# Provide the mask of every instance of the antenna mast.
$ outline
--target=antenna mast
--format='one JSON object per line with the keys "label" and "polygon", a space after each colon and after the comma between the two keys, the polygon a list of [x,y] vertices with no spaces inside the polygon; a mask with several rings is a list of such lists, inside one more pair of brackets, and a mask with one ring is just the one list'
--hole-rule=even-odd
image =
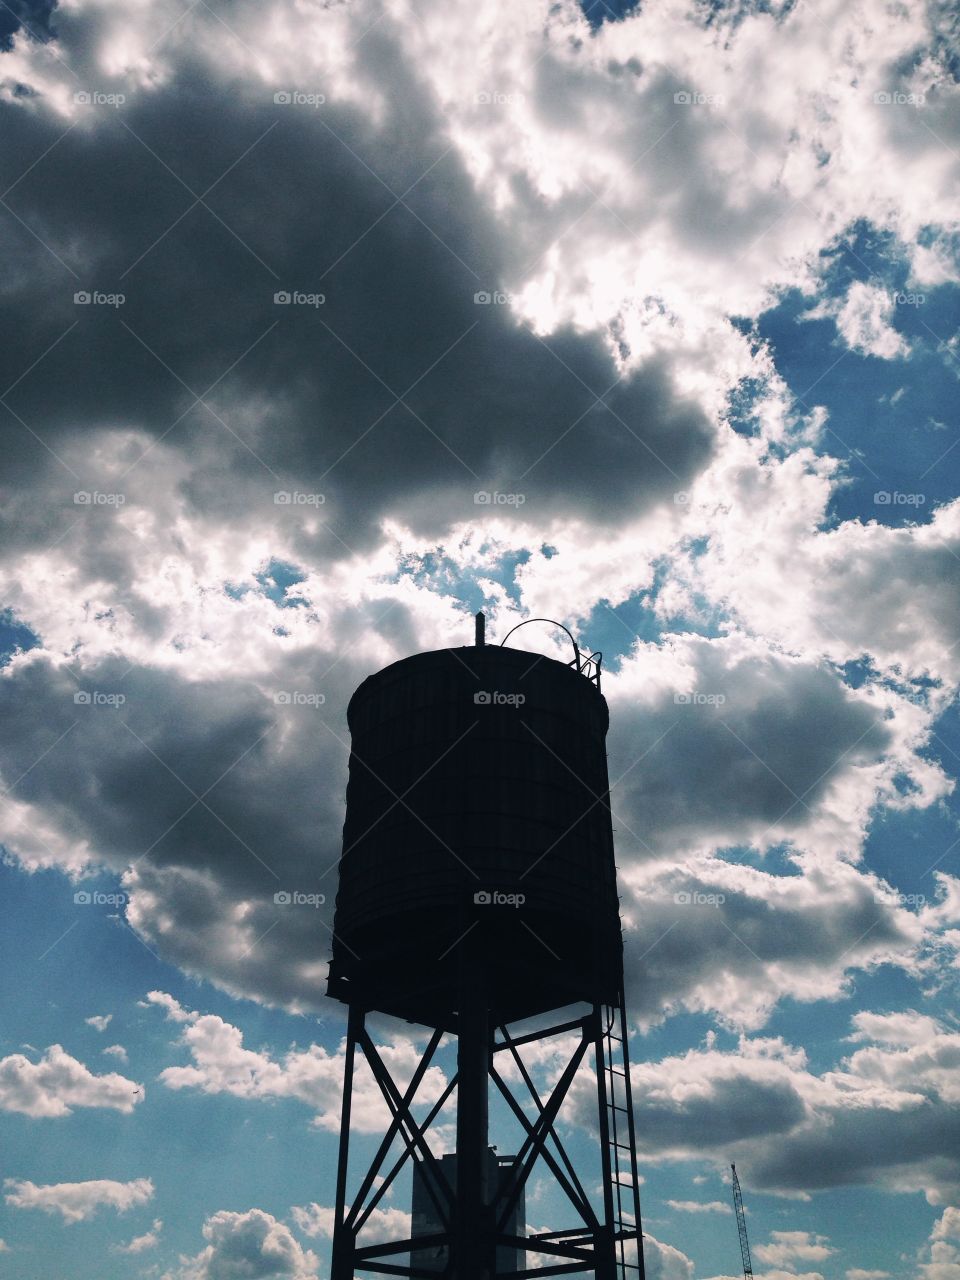
{"label": "antenna mast", "polygon": [[735,1165],[731,1163],[733,1198],[739,1235],[744,1276],[745,1280],[753,1280],[753,1272],[745,1219],[743,1203],[739,1180],[736,1171]]}

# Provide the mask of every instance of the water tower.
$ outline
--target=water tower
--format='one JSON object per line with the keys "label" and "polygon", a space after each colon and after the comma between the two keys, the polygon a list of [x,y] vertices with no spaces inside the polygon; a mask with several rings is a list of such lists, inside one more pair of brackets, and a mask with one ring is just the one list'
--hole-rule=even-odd
{"label": "water tower", "polygon": [[[477,615],[475,645],[418,654],[394,663],[361,683],[347,712],[352,741],[328,994],[349,1005],[331,1280],[351,1280],[359,1273],[480,1280],[507,1272],[517,1277],[569,1274],[643,1280],[639,1198],[624,1005],[622,951],[605,746],[609,711],[600,690],[600,657],[574,648],[570,663],[485,641],[483,615]],[[415,1194],[431,1201],[427,1236],[413,1228],[413,1239],[367,1243],[372,1215],[409,1162],[414,1166]],[[371,1159],[351,1151],[351,1113],[358,1056],[363,1054],[392,1118]],[[400,1017],[427,1029],[426,1047],[413,1075],[397,1081],[366,1028],[370,1012]],[[569,1222],[532,1235],[518,1235],[518,1209],[532,1172],[552,1180],[569,1212]],[[589,1163],[570,1150],[557,1116],[576,1082],[579,1107],[588,1087],[595,1135]],[[557,1036],[567,1058],[551,1089],[538,1089],[521,1051]],[[416,1097],[445,1037],[456,1039],[456,1072],[425,1114]],[[520,1136],[515,1156],[495,1156],[488,1107],[494,1096]],[[439,1119],[456,1110],[456,1157],[439,1155],[429,1139]],[[547,1255],[535,1270],[528,1265],[531,1252]]]}

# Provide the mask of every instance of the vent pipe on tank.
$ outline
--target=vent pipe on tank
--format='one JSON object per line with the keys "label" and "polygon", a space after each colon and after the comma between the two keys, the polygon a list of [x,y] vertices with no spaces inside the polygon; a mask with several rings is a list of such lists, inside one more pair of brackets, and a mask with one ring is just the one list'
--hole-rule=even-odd
{"label": "vent pipe on tank", "polygon": [[478,647],[484,647],[485,643],[485,614],[479,610],[475,616],[475,645]]}

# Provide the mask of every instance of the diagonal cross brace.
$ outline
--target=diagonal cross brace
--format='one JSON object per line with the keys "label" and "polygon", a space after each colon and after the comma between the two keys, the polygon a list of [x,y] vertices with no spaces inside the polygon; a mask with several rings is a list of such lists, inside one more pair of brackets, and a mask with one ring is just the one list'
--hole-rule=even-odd
{"label": "diagonal cross brace", "polygon": [[556,1117],[590,1044],[585,1028],[583,1038],[560,1077],[546,1106],[533,1126],[494,1067],[490,1066],[490,1073],[508,1104],[528,1132],[508,1181],[508,1188],[497,1229],[503,1229],[538,1157],[542,1155],[576,1207],[580,1208],[575,1192],[571,1195],[571,1189],[559,1164],[545,1145],[546,1134],[551,1133]]}
{"label": "diagonal cross brace", "polygon": [[[390,1109],[400,1121],[400,1133],[410,1153],[415,1149],[430,1172],[430,1177],[425,1178],[425,1185],[445,1230],[450,1230],[453,1204],[453,1195],[441,1173],[437,1159],[425,1140],[420,1129],[403,1105],[403,1100],[365,1027],[360,1029],[358,1039],[376,1081]],[[446,1203],[442,1204],[436,1194],[434,1184],[443,1194]]]}
{"label": "diagonal cross brace", "polygon": [[357,1219],[366,1198],[394,1140],[403,1124],[403,1115],[409,1115],[409,1109],[439,1044],[443,1033],[439,1030],[435,1030],[427,1047],[400,1102],[399,1106],[370,1165],[367,1173],[353,1201],[352,1207],[346,1217],[346,1225],[355,1231],[362,1225]]}

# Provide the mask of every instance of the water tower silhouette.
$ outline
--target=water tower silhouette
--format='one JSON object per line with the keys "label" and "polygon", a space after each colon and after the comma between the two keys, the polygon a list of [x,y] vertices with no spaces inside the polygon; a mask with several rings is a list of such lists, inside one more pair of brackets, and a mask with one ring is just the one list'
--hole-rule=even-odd
{"label": "water tower silhouette", "polygon": [[[476,1280],[508,1271],[517,1277],[578,1273],[643,1280],[639,1196],[624,1007],[622,950],[605,747],[609,711],[600,691],[600,654],[583,655],[574,641],[572,662],[485,643],[483,614],[477,614],[475,645],[414,655],[394,663],[361,683],[347,709],[352,745],[328,993],[349,1006],[331,1280],[351,1280],[356,1272]],[[356,1186],[348,1187],[354,1072],[362,1053],[393,1119]],[[368,1244],[357,1240],[408,1161],[414,1164],[415,1193],[432,1201],[430,1234]],[[431,1031],[413,1075],[398,1083],[365,1026],[371,1011],[404,1018]],[[570,1226],[525,1236],[518,1235],[518,1208],[534,1167],[550,1176],[572,1214]],[[557,1126],[558,1114],[576,1081],[579,1107],[592,1066],[595,1134],[589,1160],[574,1159]],[[417,1095],[445,1035],[457,1038],[457,1072],[419,1120]],[[520,1049],[561,1035],[566,1061],[548,1092],[538,1089]],[[515,1157],[492,1157],[489,1095],[500,1097],[522,1139]],[[456,1153],[441,1160],[429,1143],[433,1125],[456,1096]],[[549,1255],[536,1270],[523,1260],[527,1251]]]}

